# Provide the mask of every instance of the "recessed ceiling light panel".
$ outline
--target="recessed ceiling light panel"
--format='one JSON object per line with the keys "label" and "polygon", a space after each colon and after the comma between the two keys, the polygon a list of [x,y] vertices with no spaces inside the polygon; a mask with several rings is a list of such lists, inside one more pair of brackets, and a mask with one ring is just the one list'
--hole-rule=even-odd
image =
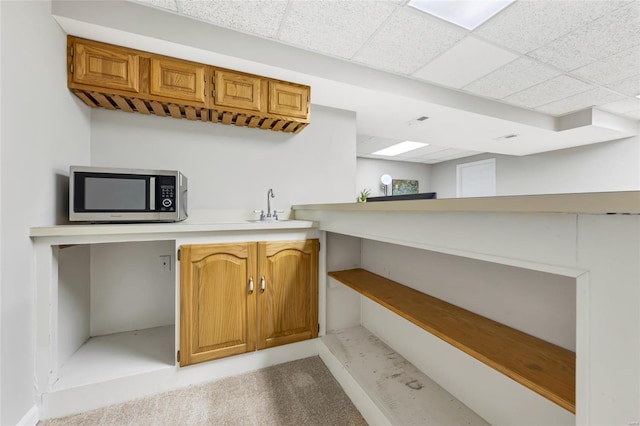
{"label": "recessed ceiling light panel", "polygon": [[396,156],[428,145],[429,144],[419,142],[411,141],[405,141],[400,143],[399,143],[383,149],[372,153],[373,155],[390,156]]}
{"label": "recessed ceiling light panel", "polygon": [[515,0],[475,0],[471,1],[465,0],[448,1],[444,0],[410,0],[408,5],[422,11],[467,29],[472,30],[478,27],[513,2]]}

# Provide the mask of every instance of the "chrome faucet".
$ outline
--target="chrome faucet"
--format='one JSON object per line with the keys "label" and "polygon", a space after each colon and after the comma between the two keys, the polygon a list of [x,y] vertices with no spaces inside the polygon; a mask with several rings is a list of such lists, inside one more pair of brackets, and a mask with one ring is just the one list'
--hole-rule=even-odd
{"label": "chrome faucet", "polygon": [[255,213],[260,213],[260,221],[277,221],[278,219],[277,213],[284,212],[273,209],[273,216],[271,212],[270,199],[275,197],[272,189],[269,189],[267,193],[267,213],[265,216],[264,210],[254,210]]}
{"label": "chrome faucet", "polygon": [[[270,199],[271,198],[275,198],[275,196],[272,189],[269,189],[267,193],[267,214],[266,219],[271,218]],[[274,211],[275,220],[276,219],[277,221],[277,216]]]}

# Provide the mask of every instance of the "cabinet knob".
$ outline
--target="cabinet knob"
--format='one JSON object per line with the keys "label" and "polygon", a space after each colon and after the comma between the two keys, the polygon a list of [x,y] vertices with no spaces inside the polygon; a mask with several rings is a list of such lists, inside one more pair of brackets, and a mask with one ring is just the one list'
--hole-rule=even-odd
{"label": "cabinet knob", "polygon": [[261,278],[261,283],[260,288],[262,294],[265,290],[266,285],[265,278],[263,275]]}
{"label": "cabinet knob", "polygon": [[249,294],[252,294],[254,290],[254,284],[253,279],[251,276],[249,279]]}

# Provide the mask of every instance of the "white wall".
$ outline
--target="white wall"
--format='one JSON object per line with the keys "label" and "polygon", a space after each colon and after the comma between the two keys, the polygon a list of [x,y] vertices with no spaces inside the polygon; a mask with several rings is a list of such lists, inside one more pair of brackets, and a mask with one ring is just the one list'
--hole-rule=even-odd
{"label": "white wall", "polygon": [[[360,325],[360,309],[361,299],[360,294],[346,286],[336,282],[332,278],[328,278],[326,296],[326,331],[331,331]],[[361,267],[361,239],[336,233],[327,233],[326,244],[326,269],[329,272]]]}
{"label": "white wall", "polygon": [[[91,246],[91,262],[90,335],[95,336],[175,324],[175,245],[173,241],[150,242],[97,244]],[[171,271],[163,271],[160,261],[160,255],[171,255]]]}
{"label": "white wall", "polygon": [[[388,174],[394,179],[410,179],[419,181],[419,191],[422,193],[427,192],[431,192],[430,171],[431,165],[420,163],[358,158],[357,163],[356,188],[357,192],[354,195],[353,199],[358,195],[362,189],[371,189],[371,196],[384,196],[384,191],[381,187],[381,183],[380,179],[383,174]],[[391,186],[387,195],[391,195]]]}
{"label": "white wall", "polygon": [[573,278],[461,257],[364,239],[362,243],[362,268],[496,321],[573,351],[576,349],[576,284]]}
{"label": "white wall", "polygon": [[28,236],[30,226],[51,225],[64,218],[66,183],[64,178],[71,163],[85,163],[89,161],[89,115],[86,109],[77,107],[78,102],[66,89],[65,35],[50,15],[50,1],[17,2],[1,1],[0,6],[2,10],[0,30],[2,47],[1,76],[2,98],[1,167],[2,229],[0,277],[1,281],[1,343],[0,386],[2,390],[0,425],[17,424],[34,405],[34,297],[32,244]]}
{"label": "white wall", "polygon": [[298,135],[210,123],[196,122],[115,111],[93,110],[91,122],[91,165],[143,168],[180,169],[189,179],[189,209],[266,209],[266,196],[268,188],[273,188],[276,198],[271,200],[272,208],[288,210],[292,204],[338,202],[348,202],[354,200],[356,168],[356,136],[355,113],[313,105],[310,125]]}
{"label": "white wall", "polygon": [[631,138],[532,155],[519,157],[490,154],[484,154],[436,164],[431,167],[431,190],[438,192],[438,198],[454,198],[456,194],[456,165],[488,158],[496,158],[496,187],[497,195],[515,195],[636,190],[640,189],[640,138],[636,136]]}
{"label": "white wall", "polygon": [[58,267],[58,365],[63,365],[67,360],[90,336],[90,245],[76,245],[59,249],[57,253]]}
{"label": "white wall", "polygon": [[[2,218],[2,174],[0,169],[0,241],[3,241],[2,236],[3,223]],[[2,334],[3,336],[1,324],[0,326],[0,375],[2,371]],[[3,395],[3,388],[1,380],[0,382],[0,419],[1,421],[3,411],[2,407]],[[2,51],[3,39],[6,40],[0,28],[0,58],[2,58]],[[2,88],[3,84],[2,75],[2,66],[0,66],[0,101],[2,98]],[[2,164],[2,135],[0,131],[0,167]],[[0,290],[0,318],[2,318],[2,291]],[[0,130],[2,127],[2,102],[0,102]],[[2,245],[0,242],[0,267],[2,266]],[[2,8],[0,4],[0,27],[2,24]],[[2,275],[0,272],[0,289],[3,287]]]}

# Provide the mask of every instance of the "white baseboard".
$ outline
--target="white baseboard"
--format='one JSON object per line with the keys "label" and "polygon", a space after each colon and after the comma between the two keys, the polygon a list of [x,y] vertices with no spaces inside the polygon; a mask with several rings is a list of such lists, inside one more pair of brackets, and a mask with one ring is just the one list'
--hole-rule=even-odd
{"label": "white baseboard", "polygon": [[160,393],[174,390],[191,385],[196,385],[254,371],[274,365],[318,355],[318,338],[226,358],[182,368],[175,366],[171,366],[148,372],[70,388],[55,390],[41,395],[42,401],[38,415],[43,420],[70,415]]}
{"label": "white baseboard", "polygon": [[35,404],[20,420],[17,424],[17,426],[36,426],[39,420],[39,412],[38,408]]}

